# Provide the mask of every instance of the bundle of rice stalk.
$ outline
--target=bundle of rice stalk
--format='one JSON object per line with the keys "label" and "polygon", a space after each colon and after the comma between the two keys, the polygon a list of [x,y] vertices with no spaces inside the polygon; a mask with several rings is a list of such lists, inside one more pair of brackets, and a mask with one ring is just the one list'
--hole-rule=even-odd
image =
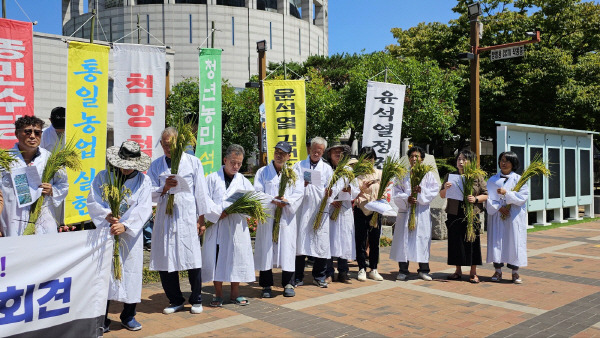
{"label": "bundle of rice stalk", "polygon": [[[393,157],[387,157],[383,163],[381,179],[377,197],[377,200],[382,199],[387,187],[392,181],[395,178],[399,180],[403,178],[408,172],[406,165],[397,158]],[[371,227],[376,227],[379,214],[380,213],[374,212],[373,216],[370,222]]]}
{"label": "bundle of rice stalk", "polygon": [[12,164],[13,163],[17,161],[16,157],[14,156],[14,152],[9,150],[3,149],[0,148],[0,169],[7,172],[10,172],[11,170],[10,168]]}
{"label": "bundle of rice stalk", "polygon": [[[240,197],[224,210],[227,215],[236,214],[246,215],[256,220],[260,223],[264,223],[269,215],[266,212],[260,196],[257,192],[247,192]],[[207,220],[206,224],[206,228],[207,228],[215,224]]]}
{"label": "bundle of rice stalk", "polygon": [[324,211],[328,204],[328,199],[329,197],[327,192],[331,190],[336,183],[341,179],[345,180],[346,185],[355,178],[352,169],[348,165],[350,158],[349,156],[343,156],[338,163],[337,167],[334,171],[331,179],[326,190],[313,224],[313,229],[315,232],[320,228],[321,224],[322,218]]}
{"label": "bundle of rice stalk", "polygon": [[[366,159],[365,155],[361,155],[356,163],[351,166],[354,177],[358,177],[360,176],[374,173],[373,161]],[[336,221],[339,216],[340,211],[341,207],[336,207],[332,213],[329,219]]]}
{"label": "bundle of rice stalk", "polygon": [[[182,116],[175,121],[175,128],[177,131],[177,135],[172,136],[170,140],[171,171],[174,176],[178,171],[181,159],[186,149],[190,146],[194,146],[196,142],[196,138],[194,136],[192,124],[185,122]],[[166,209],[166,214],[173,215],[174,207],[174,194],[169,194]]]}
{"label": "bundle of rice stalk", "polygon": [[[48,159],[41,178],[42,183],[49,183],[60,169],[67,168],[76,171],[81,171],[81,154],[75,146],[75,139],[73,138],[62,147],[62,137],[61,137],[51,152],[50,156]],[[41,213],[45,197],[44,195],[41,195],[30,208],[30,212],[28,225],[24,231],[24,235],[31,235],[35,234],[35,225]]]}
{"label": "bundle of rice stalk", "polygon": [[[286,189],[291,186],[294,185],[297,179],[297,175],[292,166],[291,162],[286,162],[283,166],[281,171],[281,175],[278,193],[278,196],[283,197]],[[277,206],[275,212],[273,224],[273,232],[272,234],[273,242],[278,243],[279,235],[279,231],[280,221],[282,214],[282,207]]]}
{"label": "bundle of rice stalk", "polygon": [[[533,177],[538,175],[542,175],[546,177],[551,176],[551,172],[543,161],[541,155],[542,154],[537,154],[534,158],[530,165],[526,168],[515,186],[511,191],[518,191]],[[509,204],[505,207],[509,210],[511,209],[511,205]],[[507,216],[501,215],[501,219],[505,220]]]}
{"label": "bundle of rice stalk", "polygon": [[473,195],[474,183],[478,178],[482,182],[486,174],[485,172],[477,167],[477,162],[473,161],[468,161],[463,166],[463,171],[462,178],[464,205],[465,217],[467,221],[466,242],[474,242],[476,238],[475,226],[479,226],[479,219],[476,219],[474,212],[474,205],[468,201],[468,196]]}
{"label": "bundle of rice stalk", "polygon": [[[411,197],[416,199],[418,195],[416,191],[424,177],[427,173],[433,170],[433,166],[424,164],[420,161],[417,161],[411,169],[410,174],[411,193]],[[408,229],[412,232],[416,227],[416,204],[412,204],[411,207]]]}
{"label": "bundle of rice stalk", "polygon": [[[102,195],[102,199],[108,203],[113,217],[120,218],[120,209],[122,201],[127,200],[125,199],[132,194],[131,190],[125,187],[124,184],[125,178],[122,176],[117,174],[115,171],[120,169],[110,167],[107,171],[107,180],[101,187]],[[113,275],[115,279],[120,281],[122,278],[122,264],[120,260],[120,235],[114,235],[113,254],[112,266],[113,268]]]}

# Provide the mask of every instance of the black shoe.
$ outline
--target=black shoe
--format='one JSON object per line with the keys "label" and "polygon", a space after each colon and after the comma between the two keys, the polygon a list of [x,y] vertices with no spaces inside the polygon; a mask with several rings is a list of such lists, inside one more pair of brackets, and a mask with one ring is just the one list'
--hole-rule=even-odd
{"label": "black shoe", "polygon": [[103,327],[103,333],[106,333],[110,331],[110,328],[109,327],[111,323],[111,320],[109,319],[105,319]]}
{"label": "black shoe", "polygon": [[313,282],[313,284],[321,288],[326,288],[328,287],[328,283],[327,282],[316,279],[314,279]]}
{"label": "black shoe", "polygon": [[262,291],[262,295],[261,298],[272,298],[272,289],[269,287],[264,287]]}
{"label": "black shoe", "polygon": [[297,279],[295,281],[295,287],[302,286],[304,285],[303,280]]}
{"label": "black shoe", "polygon": [[341,283],[350,284],[351,284],[350,279],[347,272],[343,272],[345,273],[338,273],[338,277],[337,281]]}

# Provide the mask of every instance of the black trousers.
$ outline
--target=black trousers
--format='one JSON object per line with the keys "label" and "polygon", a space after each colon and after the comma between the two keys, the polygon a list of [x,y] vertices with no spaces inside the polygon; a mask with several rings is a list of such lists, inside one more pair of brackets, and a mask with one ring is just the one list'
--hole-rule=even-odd
{"label": "black trousers", "polygon": [[[321,281],[325,280],[326,271],[327,267],[327,258],[320,258],[314,257],[314,261],[312,270],[312,274],[313,278]],[[304,280],[304,275],[306,260],[306,255],[297,255],[295,262],[295,276],[297,280]]]}
{"label": "black trousers", "polygon": [[[349,271],[348,260],[346,259],[341,258],[337,257],[338,271],[338,273],[342,273],[341,274],[350,272]],[[329,277],[333,277],[335,272],[334,265],[334,258],[336,257],[333,257],[329,259],[328,258],[327,263],[326,276]]]}
{"label": "black trousers", "polygon": [[[400,262],[398,263],[399,267],[399,271],[404,274],[409,274],[409,262]],[[429,263],[418,263],[420,268],[416,271],[418,272],[422,272],[427,274],[430,272]]]}
{"label": "black trousers", "polygon": [[[179,275],[177,271],[171,272],[163,271],[159,271],[162,286],[171,305],[180,305],[185,302],[185,298],[184,298],[180,288]],[[202,285],[201,268],[187,270],[192,292],[189,299],[189,303],[193,305],[202,303],[201,291]]]}
{"label": "black trousers", "polygon": [[[494,268],[499,269],[503,267],[504,265],[504,263],[493,263]],[[519,267],[511,264],[507,264],[508,269],[517,270],[519,269]]]}
{"label": "black trousers", "polygon": [[[121,322],[127,322],[134,318],[136,314],[136,303],[123,303],[123,309],[120,315],[120,318]],[[105,319],[104,323],[105,327],[106,327],[110,325],[110,321],[108,318],[108,311],[110,303],[110,300],[107,301]]]}
{"label": "black trousers", "polygon": [[360,208],[356,207],[352,209],[354,210],[355,233],[356,258],[359,269],[366,269],[366,256],[367,240],[369,244],[369,265],[373,270],[377,269],[377,265],[379,260],[379,243],[381,232],[381,225],[380,218],[378,219],[378,223],[376,227],[371,227],[369,223],[370,223],[373,214],[366,216]]}
{"label": "black trousers", "polygon": [[[267,270],[263,271],[259,271],[259,285],[264,288],[265,287],[270,287],[274,285],[273,278],[273,274],[272,270]],[[281,283],[283,288],[288,284],[295,285],[295,272],[286,271],[282,271],[282,279]]]}

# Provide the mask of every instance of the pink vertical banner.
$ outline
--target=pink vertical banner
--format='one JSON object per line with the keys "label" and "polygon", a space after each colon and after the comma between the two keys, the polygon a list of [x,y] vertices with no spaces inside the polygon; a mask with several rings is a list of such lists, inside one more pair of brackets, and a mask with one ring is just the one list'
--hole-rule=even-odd
{"label": "pink vertical banner", "polygon": [[16,140],[14,129],[14,121],[23,115],[34,115],[33,53],[32,40],[32,23],[5,19],[0,19],[0,147],[9,148],[13,146]]}

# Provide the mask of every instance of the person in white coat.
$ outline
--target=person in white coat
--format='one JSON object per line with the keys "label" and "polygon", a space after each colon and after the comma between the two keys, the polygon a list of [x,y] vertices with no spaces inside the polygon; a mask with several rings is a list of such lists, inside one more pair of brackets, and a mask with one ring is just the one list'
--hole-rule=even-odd
{"label": "person in white coat", "polygon": [[[157,205],[156,215],[152,235],[152,246],[150,262],[150,270],[159,271],[162,285],[170,304],[163,310],[163,314],[170,314],[183,309],[185,299],[182,294],[179,282],[179,271],[187,270],[192,291],[188,303],[192,304],[191,313],[197,314],[202,312],[201,295],[202,280],[201,275],[202,260],[199,236],[204,232],[204,216],[208,207],[207,190],[202,163],[194,156],[184,153],[179,164],[178,178],[171,174],[171,164],[170,151],[172,137],[177,136],[177,129],[168,126],[161,134],[161,145],[165,154],[152,162],[148,174],[152,181],[152,199]],[[174,194],[174,208],[172,216],[165,213],[170,190],[179,185],[177,179],[185,181],[188,189],[183,189]]]}
{"label": "person in white coat", "polygon": [[[310,256],[314,258],[312,273],[314,284],[322,288],[327,288],[326,276],[327,260],[331,258],[329,230],[329,219],[328,208],[324,212],[320,225],[315,232],[314,227],[314,222],[323,198],[334,200],[330,196],[336,196],[338,192],[328,191],[327,187],[332,177],[333,173],[331,166],[323,161],[322,157],[327,146],[327,141],[319,136],[311,139],[310,153],[306,159],[295,164],[294,168],[300,177],[304,179],[304,195],[299,215],[297,219],[298,225],[297,244],[296,249],[297,253],[295,267],[296,286],[303,285],[306,256]],[[310,182],[305,172],[309,170],[320,173],[320,182],[316,182],[311,176]]]}
{"label": "person in white coat", "polygon": [[[122,280],[114,280],[114,276],[111,272],[108,299],[104,324],[104,332],[108,332],[111,321],[107,318],[110,299],[125,303],[120,316],[121,325],[129,330],[136,331],[141,329],[142,325],[135,319],[136,311],[136,304],[141,302],[143,258],[142,239],[142,227],[152,213],[151,191],[152,185],[150,178],[142,173],[148,169],[151,161],[150,157],[141,151],[139,144],[133,141],[125,141],[120,147],[114,146],[107,149],[108,170],[104,170],[97,174],[93,181],[87,200],[89,214],[97,229],[102,232],[108,232],[112,235],[120,235],[120,258],[122,266]],[[108,202],[103,199],[102,192],[103,187],[110,179],[111,174],[131,192],[121,204],[119,218],[112,214]]]}
{"label": "person in white coat", "polygon": [[522,284],[518,271],[519,267],[527,265],[527,226],[528,220],[526,204],[529,194],[529,189],[527,183],[518,191],[512,191],[521,176],[514,172],[519,169],[519,159],[515,153],[510,151],[500,153],[498,160],[500,172],[490,178],[487,185],[489,196],[487,203],[488,218],[487,257],[487,263],[493,263],[495,272],[491,280],[499,283],[502,279],[502,268],[505,262],[512,271],[512,281],[516,284]]}
{"label": "person in white coat", "polygon": [[[330,219],[330,249],[332,258],[327,259],[326,281],[331,282],[335,280],[334,275],[334,258],[337,258],[338,282],[345,283],[350,283],[348,260],[354,260],[356,256],[354,226],[354,221],[352,207],[352,200],[358,196],[359,190],[356,179],[349,183],[347,180],[340,180],[336,184],[341,184],[342,188],[335,198],[339,200],[331,203],[328,208],[330,212],[326,215],[330,217],[339,207],[339,215],[336,220]],[[351,149],[348,145],[336,144],[327,149],[325,153],[328,158],[333,170],[335,170],[339,162],[343,156],[350,156]],[[356,159],[350,161],[356,162]]]}
{"label": "person in white coat", "polygon": [[[51,152],[39,147],[44,122],[36,116],[23,116],[15,121],[15,134],[18,141],[10,151],[18,161],[12,163],[11,168],[12,174],[8,172],[2,172],[2,193],[4,200],[4,206],[0,218],[0,233],[4,236],[21,236],[28,224],[31,205],[20,207],[17,201],[18,197],[13,186],[11,177],[14,173],[14,169],[34,166],[41,178]],[[36,234],[57,233],[57,225],[53,209],[62,203],[66,197],[68,190],[68,183],[66,171],[61,169],[49,183],[40,184],[41,192],[45,197],[40,216],[36,224]]]}
{"label": "person in white coat", "polygon": [[215,223],[205,231],[202,249],[202,283],[213,282],[215,287],[215,295],[209,306],[220,307],[223,303],[223,282],[231,282],[230,302],[240,305],[249,305],[247,297],[240,296],[239,286],[241,282],[255,282],[252,244],[246,215],[234,214],[228,214],[224,211],[231,203],[226,200],[237,191],[241,190],[248,191],[254,191],[252,183],[239,172],[242,165],[245,153],[243,147],[233,143],[227,148],[224,160],[224,166],[218,171],[207,176],[208,196],[214,203],[209,213],[205,214],[205,220]]}
{"label": "person in white coat", "polygon": [[[390,259],[398,262],[399,268],[398,280],[406,280],[409,273],[409,261],[419,262],[418,277],[427,281],[433,280],[430,275],[429,261],[432,229],[430,210],[430,204],[439,192],[440,185],[432,172],[428,172],[416,188],[417,198],[413,197],[409,173],[401,182],[396,182],[393,188],[392,197],[399,210],[396,221],[390,255]],[[422,162],[425,157],[425,151],[420,147],[416,146],[409,149],[407,154],[411,168],[418,162]],[[415,212],[416,216],[416,228],[411,231],[408,227],[412,205],[416,206]]]}
{"label": "person in white coat", "polygon": [[273,218],[269,217],[265,223],[258,224],[256,236],[254,258],[255,269],[259,271],[259,284],[262,288],[262,298],[272,298],[273,275],[272,268],[282,268],[281,284],[284,288],[284,297],[295,297],[294,285],[297,227],[296,215],[302,201],[303,191],[303,181],[299,176],[294,185],[287,186],[283,196],[279,196],[279,188],[281,176],[281,171],[284,165],[290,158],[292,147],[287,141],[279,141],[275,147],[273,161],[266,166],[259,169],[255,175],[254,186],[256,191],[266,194],[272,200],[267,205],[267,213],[274,216],[277,205],[282,207],[282,214],[280,219],[278,241],[274,243],[273,234]]}

